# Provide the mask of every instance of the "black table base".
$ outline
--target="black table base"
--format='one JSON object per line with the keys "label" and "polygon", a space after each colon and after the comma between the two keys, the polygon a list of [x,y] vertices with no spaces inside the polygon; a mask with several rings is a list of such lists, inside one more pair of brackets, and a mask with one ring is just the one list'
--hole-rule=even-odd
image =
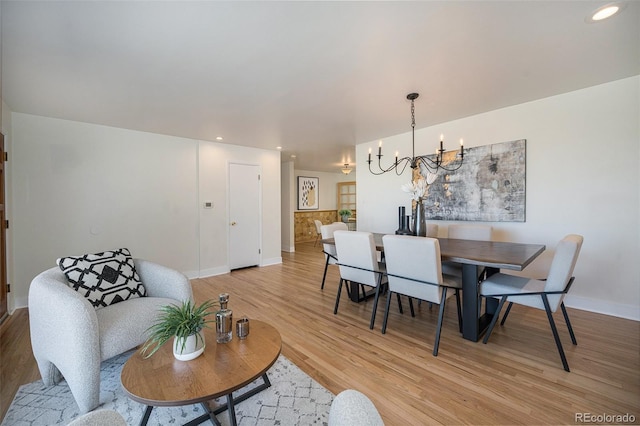
{"label": "black table base", "polygon": [[[206,413],[184,424],[183,426],[194,426],[205,422],[208,420],[217,426],[221,426],[221,424],[215,416],[227,410],[229,410],[230,426],[237,426],[235,411],[235,404],[239,403],[264,390],[271,386],[269,379],[266,373],[262,375],[263,383],[255,388],[251,389],[236,397],[233,397],[232,393],[227,395],[227,403],[223,404],[212,410],[209,407],[206,403],[200,403]],[[140,422],[140,426],[146,426],[154,406],[147,406]]]}

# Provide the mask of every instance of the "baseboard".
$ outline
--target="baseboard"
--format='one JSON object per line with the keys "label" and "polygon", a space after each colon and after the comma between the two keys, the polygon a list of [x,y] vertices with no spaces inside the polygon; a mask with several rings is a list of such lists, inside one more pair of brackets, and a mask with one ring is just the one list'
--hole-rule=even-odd
{"label": "baseboard", "polygon": [[188,279],[195,279],[199,277],[199,275],[198,271],[183,271],[184,275],[187,276]]}
{"label": "baseboard", "polygon": [[292,253],[295,252],[295,246],[284,246],[284,244],[281,248],[281,251]]}
{"label": "baseboard", "polygon": [[[206,269],[199,271],[201,272],[194,277],[191,277],[187,274],[186,274],[190,279],[195,278],[203,278],[226,274],[231,272],[228,266],[221,266],[221,267]],[[282,257],[274,257],[276,258],[264,259],[261,264],[260,267],[274,265],[282,263]]]}
{"label": "baseboard", "polygon": [[15,297],[13,300],[13,309],[9,311],[12,313],[15,311],[15,309],[24,308],[28,307],[28,297]]}
{"label": "baseboard", "polygon": [[636,321],[640,321],[640,307],[631,305],[622,304],[572,295],[568,294],[564,300],[566,306],[572,308],[628,319]]}
{"label": "baseboard", "polygon": [[229,273],[230,271],[229,267],[225,265],[220,267],[205,269],[200,271],[196,278],[205,278],[207,277],[221,275]]}
{"label": "baseboard", "polygon": [[263,260],[260,266],[262,266],[261,267],[274,265],[278,264],[282,264],[282,257],[273,257],[275,258],[263,259]]}

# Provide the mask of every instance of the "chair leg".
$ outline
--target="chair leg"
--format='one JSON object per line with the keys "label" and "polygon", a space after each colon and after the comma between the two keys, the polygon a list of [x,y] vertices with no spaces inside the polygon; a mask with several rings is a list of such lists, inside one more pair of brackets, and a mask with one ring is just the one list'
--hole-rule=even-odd
{"label": "chair leg", "polygon": [[382,330],[382,334],[385,334],[387,325],[388,317],[392,295],[392,291],[389,291],[387,297],[385,311],[383,321]]}
{"label": "chair leg", "polygon": [[550,307],[546,294],[542,294],[541,296],[544,304],[547,315],[557,347],[559,353],[562,361],[563,365],[565,371],[570,372],[568,364],[555,324]]}
{"label": "chair leg", "polygon": [[[402,314],[403,314],[403,309],[401,299],[401,295],[398,293],[396,293],[398,303],[399,313]],[[389,293],[391,293],[390,291]]]}
{"label": "chair leg", "polygon": [[442,295],[440,303],[440,307],[438,317],[438,322],[437,326],[435,339],[433,352],[433,356],[438,356],[439,343],[444,314],[447,295],[448,288],[443,288]]}
{"label": "chair leg", "polygon": [[329,257],[330,256],[326,255],[326,259],[323,276],[322,282],[321,289],[324,289],[325,282],[326,276],[327,271],[329,263]]}
{"label": "chair leg", "polygon": [[374,299],[373,309],[369,328],[372,329],[374,328],[375,319],[376,315],[377,307],[379,299],[380,290],[382,281],[382,276],[383,275],[379,274],[378,282],[376,288]]}
{"label": "chair leg", "polygon": [[351,299],[352,297],[352,291],[353,283],[349,281],[345,280],[344,279],[345,284],[344,286],[347,292],[348,298]]}
{"label": "chair leg", "polygon": [[565,306],[563,302],[561,302],[561,307],[570,335],[573,344],[577,346],[577,343],[567,312]]}
{"label": "chair leg", "polygon": [[340,298],[341,293],[344,280],[344,279],[341,278],[340,281],[338,291],[337,293],[335,306],[334,311],[334,315],[337,314]]}
{"label": "chair leg", "polygon": [[510,302],[506,310],[504,315],[503,316],[500,325],[503,326],[509,314],[513,304],[513,302]]}
{"label": "chair leg", "polygon": [[457,305],[457,312],[458,318],[459,332],[462,333],[463,331],[463,326],[462,311],[461,306],[460,293],[459,289],[456,289],[455,292],[456,301]]}
{"label": "chair leg", "polygon": [[492,332],[496,324],[500,314],[502,308],[505,302],[506,302],[507,296],[502,296],[502,297],[494,314],[491,322],[486,332],[485,336],[483,340],[483,344],[487,343]]}
{"label": "chair leg", "polygon": [[410,311],[412,317],[415,317],[415,313],[414,308],[411,297],[409,297],[409,301]]}

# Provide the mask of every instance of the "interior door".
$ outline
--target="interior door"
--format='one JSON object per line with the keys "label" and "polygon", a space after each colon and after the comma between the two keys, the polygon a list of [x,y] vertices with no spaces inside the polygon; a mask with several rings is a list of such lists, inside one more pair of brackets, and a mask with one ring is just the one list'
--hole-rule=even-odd
{"label": "interior door", "polygon": [[230,270],[259,265],[260,261],[261,210],[260,201],[260,166],[234,163],[230,163],[229,196],[229,266]]}
{"label": "interior door", "polygon": [[6,259],[6,220],[5,197],[5,162],[4,139],[4,135],[0,134],[0,323],[6,317],[8,308],[7,307],[7,282]]}

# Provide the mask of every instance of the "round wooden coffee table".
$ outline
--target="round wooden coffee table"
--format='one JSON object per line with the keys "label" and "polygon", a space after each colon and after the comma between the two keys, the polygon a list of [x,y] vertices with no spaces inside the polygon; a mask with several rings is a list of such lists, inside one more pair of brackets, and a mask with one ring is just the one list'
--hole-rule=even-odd
{"label": "round wooden coffee table", "polygon": [[[154,407],[165,406],[178,406],[201,403],[205,411],[204,415],[188,423],[194,425],[210,420],[215,424],[220,424],[215,416],[228,409],[231,424],[236,425],[234,405],[269,387],[270,383],[266,371],[276,362],[281,350],[281,338],[279,332],[269,324],[254,319],[250,321],[250,335],[242,341],[234,334],[232,341],[224,344],[216,343],[215,330],[206,328],[205,333],[206,349],[202,355],[192,361],[177,361],[173,355],[172,341],[168,342],[150,358],[144,359],[138,350],[125,364],[121,374],[121,380],[124,390],[131,399],[147,406],[140,424],[145,426]],[[232,392],[238,390],[261,376],[265,380],[263,384],[241,395],[232,396]],[[228,403],[212,411],[205,402],[226,395]]]}

